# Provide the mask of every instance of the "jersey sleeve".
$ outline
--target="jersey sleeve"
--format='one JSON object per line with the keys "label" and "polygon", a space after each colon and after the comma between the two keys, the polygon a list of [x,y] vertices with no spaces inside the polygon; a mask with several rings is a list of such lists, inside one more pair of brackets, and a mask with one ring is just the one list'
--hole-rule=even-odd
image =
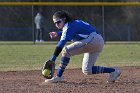
{"label": "jersey sleeve", "polygon": [[61,40],[71,41],[74,37],[76,35],[77,31],[76,29],[71,27],[72,28],[69,28],[65,30],[64,29],[61,37]]}
{"label": "jersey sleeve", "polygon": [[62,34],[62,31],[58,31],[57,34],[59,36],[63,35]]}
{"label": "jersey sleeve", "polygon": [[61,52],[63,48],[67,41],[65,40],[60,40],[57,45],[51,59],[53,61],[57,60],[56,59],[57,56],[58,58],[58,56]]}

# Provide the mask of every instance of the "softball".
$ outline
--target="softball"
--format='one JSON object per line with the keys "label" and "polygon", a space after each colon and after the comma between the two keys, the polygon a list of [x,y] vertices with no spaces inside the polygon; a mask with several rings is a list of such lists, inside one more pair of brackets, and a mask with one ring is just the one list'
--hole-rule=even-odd
{"label": "softball", "polygon": [[42,71],[42,75],[46,77],[50,75],[51,71],[47,69],[45,69]]}

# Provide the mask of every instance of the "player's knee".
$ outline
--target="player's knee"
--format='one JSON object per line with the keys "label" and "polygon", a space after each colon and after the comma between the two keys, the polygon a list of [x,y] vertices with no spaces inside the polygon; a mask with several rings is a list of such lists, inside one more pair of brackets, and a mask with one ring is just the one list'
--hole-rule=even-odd
{"label": "player's knee", "polygon": [[62,56],[70,58],[70,55],[68,50],[67,47],[64,47],[62,51]]}
{"label": "player's knee", "polygon": [[89,69],[82,69],[82,72],[86,75],[91,75],[92,73],[93,72]]}

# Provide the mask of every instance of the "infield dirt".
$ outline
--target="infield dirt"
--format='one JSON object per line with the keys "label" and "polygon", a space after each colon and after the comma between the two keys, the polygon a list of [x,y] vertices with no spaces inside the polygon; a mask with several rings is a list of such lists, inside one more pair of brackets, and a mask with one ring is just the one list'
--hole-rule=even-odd
{"label": "infield dirt", "polygon": [[34,71],[6,71],[8,72],[2,71],[0,73],[0,93],[140,93],[140,67],[121,67],[122,74],[121,75],[116,82],[111,84],[107,83],[106,83],[108,75],[108,74],[89,75],[89,76],[83,74],[81,70],[82,69],[66,69],[66,71],[64,73],[64,79],[65,81],[61,83],[49,84],[42,83],[46,79],[41,75],[41,71],[38,70]]}

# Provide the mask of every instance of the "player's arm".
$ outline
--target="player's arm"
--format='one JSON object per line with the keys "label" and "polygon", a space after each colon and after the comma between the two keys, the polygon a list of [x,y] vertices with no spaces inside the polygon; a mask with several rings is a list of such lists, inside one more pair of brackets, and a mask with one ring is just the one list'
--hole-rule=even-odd
{"label": "player's arm", "polygon": [[[42,69],[42,74],[45,78],[49,79],[52,78],[54,74],[55,64],[56,57],[59,55],[62,50],[62,49],[66,43],[66,40],[60,40],[56,47],[51,59],[45,62]],[[48,75],[44,74],[45,69],[46,70],[49,70],[50,72]]]}
{"label": "player's arm", "polygon": [[65,40],[60,40],[57,45],[51,59],[51,61],[55,61],[58,56],[61,52],[63,48],[67,41]]}
{"label": "player's arm", "polygon": [[70,41],[75,34],[76,31],[70,31],[74,29],[69,29],[71,28],[68,29],[63,31],[61,38],[57,45],[53,55],[52,56],[51,60],[54,61],[55,61],[57,56],[59,55],[67,41]]}

